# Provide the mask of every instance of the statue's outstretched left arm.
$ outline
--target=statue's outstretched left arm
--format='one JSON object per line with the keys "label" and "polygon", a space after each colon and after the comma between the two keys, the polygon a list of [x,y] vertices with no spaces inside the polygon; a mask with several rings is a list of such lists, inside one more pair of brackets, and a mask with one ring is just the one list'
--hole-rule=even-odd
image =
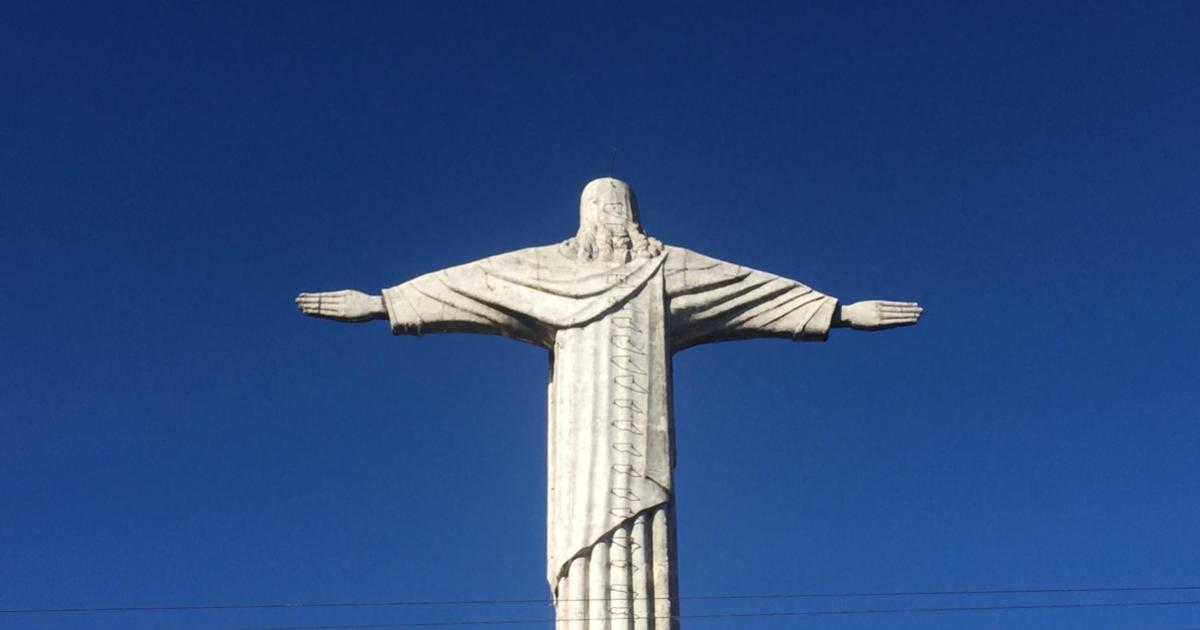
{"label": "statue's outstretched left arm", "polygon": [[760,337],[777,337],[798,340],[825,340],[831,328],[842,327],[872,331],[916,324],[923,310],[917,303],[875,300],[843,305],[835,298],[823,294],[793,280],[718,260],[679,248],[670,248],[665,266],[665,286],[670,305],[672,346],[677,350],[705,343]]}
{"label": "statue's outstretched left arm", "polygon": [[916,324],[921,316],[923,309],[917,302],[901,302],[878,300],[869,300],[836,307],[831,322],[831,327],[849,327],[856,330],[875,331]]}

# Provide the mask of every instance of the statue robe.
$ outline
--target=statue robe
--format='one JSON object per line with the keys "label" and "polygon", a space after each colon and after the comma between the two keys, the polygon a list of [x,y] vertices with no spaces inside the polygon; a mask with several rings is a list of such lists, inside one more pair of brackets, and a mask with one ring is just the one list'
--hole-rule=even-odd
{"label": "statue robe", "polygon": [[526,249],[431,273],[383,291],[393,333],[468,332],[498,334],[541,345],[551,351],[551,381],[549,385],[547,576],[558,606],[559,629],[676,628],[678,615],[673,558],[671,357],[674,352],[701,343],[764,336],[804,340],[825,340],[837,301],[794,281],[709,258],[681,248],[666,247],[660,256],[624,263],[582,262],[565,255],[557,245]]}

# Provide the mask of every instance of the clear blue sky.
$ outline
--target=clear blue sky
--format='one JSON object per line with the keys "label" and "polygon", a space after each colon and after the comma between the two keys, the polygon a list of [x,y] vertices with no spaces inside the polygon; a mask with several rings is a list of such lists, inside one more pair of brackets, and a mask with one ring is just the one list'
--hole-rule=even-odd
{"label": "clear blue sky", "polygon": [[[1197,238],[1200,217],[1200,10],[1195,3],[1010,3],[982,9],[963,3],[543,4],[521,3],[124,3],[71,5],[19,2],[0,7],[0,509],[0,608],[544,597],[545,353],[501,338],[465,336],[392,337],[382,322],[353,326],[302,318],[291,303],[295,292],[353,287],[373,291],[434,269],[571,235],[582,184],[607,173],[612,145],[620,146],[615,173],[637,188],[647,231],[665,242],[794,278],[841,299],[917,299],[928,309],[919,327],[876,334],[837,331],[826,345],[755,341],[690,349],[676,358],[680,583],[683,594],[1200,585],[1200,351]],[[1200,625],[1200,606],[693,621],[685,629],[902,628],[1173,630]],[[497,607],[0,616],[0,628],[161,630],[548,616],[546,605]],[[1200,599],[1194,592],[1113,595],[684,602],[682,613]]]}

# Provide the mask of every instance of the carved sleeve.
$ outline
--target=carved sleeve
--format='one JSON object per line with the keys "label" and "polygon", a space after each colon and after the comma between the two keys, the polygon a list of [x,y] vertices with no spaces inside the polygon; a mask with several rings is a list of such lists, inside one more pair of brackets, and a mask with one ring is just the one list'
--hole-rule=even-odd
{"label": "carved sleeve", "polygon": [[459,332],[500,335],[543,346],[552,343],[552,332],[535,320],[521,313],[513,311],[483,297],[488,292],[473,285],[484,286],[488,277],[476,267],[477,262],[427,274],[382,291],[393,334],[421,335],[426,333]]}
{"label": "carved sleeve", "polygon": [[773,337],[812,341],[825,341],[838,301],[793,280],[714,259],[681,248],[671,248],[665,266],[665,285],[670,313],[670,332],[672,348],[678,350],[704,343],[760,337]]}

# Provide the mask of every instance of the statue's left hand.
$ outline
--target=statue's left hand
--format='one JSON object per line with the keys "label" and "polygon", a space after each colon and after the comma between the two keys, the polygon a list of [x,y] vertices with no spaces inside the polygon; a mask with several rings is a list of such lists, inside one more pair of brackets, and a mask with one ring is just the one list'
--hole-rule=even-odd
{"label": "statue's left hand", "polygon": [[295,301],[300,311],[306,315],[331,319],[346,322],[360,322],[387,317],[387,312],[381,296],[373,296],[354,290],[343,290],[339,291],[316,293],[301,293]]}
{"label": "statue's left hand", "polygon": [[899,302],[879,300],[870,300],[858,302],[841,307],[840,312],[841,321],[836,323],[846,325],[854,329],[872,331],[916,324],[924,309],[914,302]]}

